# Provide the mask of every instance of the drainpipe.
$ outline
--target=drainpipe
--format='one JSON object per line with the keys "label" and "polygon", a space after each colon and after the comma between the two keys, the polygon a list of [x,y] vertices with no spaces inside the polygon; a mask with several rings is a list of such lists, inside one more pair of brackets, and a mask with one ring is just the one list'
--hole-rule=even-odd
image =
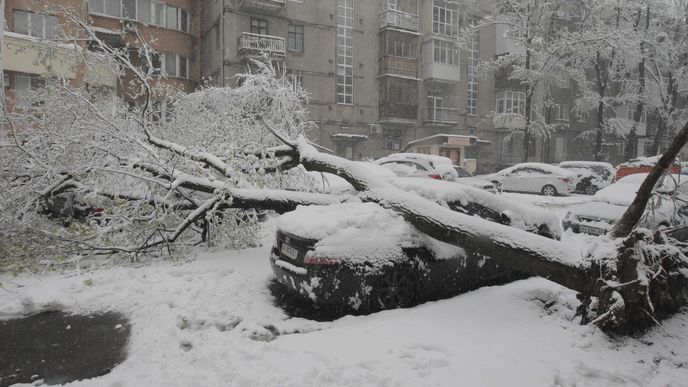
{"label": "drainpipe", "polygon": [[2,23],[2,26],[0,26],[0,102],[4,109],[5,99],[4,90],[5,86],[4,77],[3,44],[5,24],[4,9],[5,11],[5,0],[0,0],[0,23]]}
{"label": "drainpipe", "polygon": [[220,18],[220,27],[221,57],[221,63],[220,74],[222,82],[221,83],[221,87],[226,87],[225,74],[225,37],[224,24],[225,4],[225,0],[222,0],[222,8]]}

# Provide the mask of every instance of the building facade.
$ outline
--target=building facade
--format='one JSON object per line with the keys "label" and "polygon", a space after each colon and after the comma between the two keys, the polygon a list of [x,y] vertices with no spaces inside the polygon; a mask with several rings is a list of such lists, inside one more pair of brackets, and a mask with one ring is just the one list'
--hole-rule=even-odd
{"label": "building facade", "polygon": [[[495,73],[478,72],[478,65],[499,56],[523,51],[501,23],[483,29],[463,45],[458,44],[460,26],[493,12],[493,1],[485,0],[469,8],[448,0],[5,0],[6,29],[3,43],[5,92],[12,102],[30,89],[42,86],[44,76],[59,76],[75,84],[106,89],[135,105],[142,102],[132,73],[116,78],[104,71],[90,76],[76,65],[73,53],[77,49],[98,51],[88,40],[65,41],[58,45],[57,60],[41,61],[40,43],[59,39],[70,16],[90,25],[98,38],[110,46],[127,47],[135,64],[144,64],[140,49],[144,43],[154,51],[150,59],[156,76],[153,84],[189,92],[204,84],[235,86],[238,74],[251,70],[255,60],[269,59],[279,71],[310,93],[309,116],[317,125],[309,134],[311,140],[349,159],[376,158],[404,150],[425,151],[453,158],[455,162],[485,173],[523,160],[523,136],[495,117],[505,113],[525,114],[525,94],[520,85],[510,80],[507,70]],[[557,162],[568,159],[592,159],[590,143],[583,135],[597,126],[595,117],[572,113],[577,89],[570,78],[551,76],[537,92],[548,94],[548,105],[540,107],[547,123],[558,128],[549,136],[534,138],[529,148],[530,161]],[[652,116],[642,120],[637,132],[637,156],[646,154],[653,134]],[[618,161],[624,150],[620,141],[606,140],[605,147],[611,161]],[[632,110],[621,106],[608,113],[616,118],[631,119]],[[164,110],[162,92],[155,95],[156,109]],[[62,11],[69,8],[71,16]]]}

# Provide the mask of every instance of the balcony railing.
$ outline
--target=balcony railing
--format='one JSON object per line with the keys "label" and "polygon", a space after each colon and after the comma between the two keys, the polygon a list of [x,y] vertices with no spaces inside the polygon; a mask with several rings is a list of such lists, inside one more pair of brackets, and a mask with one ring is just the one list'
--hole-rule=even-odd
{"label": "balcony railing", "polygon": [[457,124],[459,121],[459,109],[441,108],[423,108],[423,120],[426,122],[436,123],[451,124]]}
{"label": "balcony railing", "polygon": [[407,58],[387,55],[380,58],[379,65],[379,74],[388,74],[404,76],[416,78],[418,75],[418,60],[414,58]]}
{"label": "balcony railing", "polygon": [[381,119],[391,119],[416,120],[417,116],[418,105],[416,104],[398,103],[386,101],[381,101],[379,106]]}
{"label": "balcony railing", "polygon": [[278,12],[284,8],[285,4],[285,0],[240,0],[240,9],[247,11],[254,11],[266,13],[274,13]]}
{"label": "balcony railing", "polygon": [[417,32],[419,28],[419,18],[417,15],[397,10],[388,9],[379,14],[379,28],[381,29],[387,27],[394,27]]}
{"label": "balcony railing", "polygon": [[285,56],[285,40],[284,38],[272,36],[249,33],[242,33],[239,37],[238,41],[239,53],[246,55],[259,55],[266,54],[270,56],[283,57]]}

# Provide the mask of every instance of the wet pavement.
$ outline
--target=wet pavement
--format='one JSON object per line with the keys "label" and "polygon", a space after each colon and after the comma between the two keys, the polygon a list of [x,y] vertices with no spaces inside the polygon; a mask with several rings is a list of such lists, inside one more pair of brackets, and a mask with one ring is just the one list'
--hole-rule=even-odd
{"label": "wet pavement", "polygon": [[0,321],[0,387],[7,386],[17,383],[30,383],[61,384],[76,380],[87,379],[107,374],[126,358],[128,342],[131,328],[127,319],[121,314],[114,312],[88,315],[70,314],[59,311],[48,311],[26,317]]}

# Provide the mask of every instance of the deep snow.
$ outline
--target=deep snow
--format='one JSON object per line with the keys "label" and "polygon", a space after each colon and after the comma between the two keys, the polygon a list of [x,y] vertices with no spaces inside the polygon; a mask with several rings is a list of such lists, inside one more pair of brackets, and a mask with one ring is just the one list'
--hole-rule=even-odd
{"label": "deep snow", "polygon": [[[70,384],[76,386],[503,386],[688,386],[688,313],[681,313],[640,339],[609,337],[594,328],[571,321],[577,303],[573,292],[545,280],[534,278],[502,286],[485,288],[460,296],[407,309],[386,311],[359,317],[348,316],[328,323],[289,317],[275,305],[266,285],[271,277],[268,261],[273,225],[266,231],[265,246],[248,250],[201,253],[196,260],[181,264],[160,262],[137,268],[123,267],[41,276],[0,276],[0,319],[40,310],[58,308],[75,312],[118,310],[129,316],[133,327],[129,358],[106,376]],[[589,239],[565,233],[565,241],[574,249]]]}

